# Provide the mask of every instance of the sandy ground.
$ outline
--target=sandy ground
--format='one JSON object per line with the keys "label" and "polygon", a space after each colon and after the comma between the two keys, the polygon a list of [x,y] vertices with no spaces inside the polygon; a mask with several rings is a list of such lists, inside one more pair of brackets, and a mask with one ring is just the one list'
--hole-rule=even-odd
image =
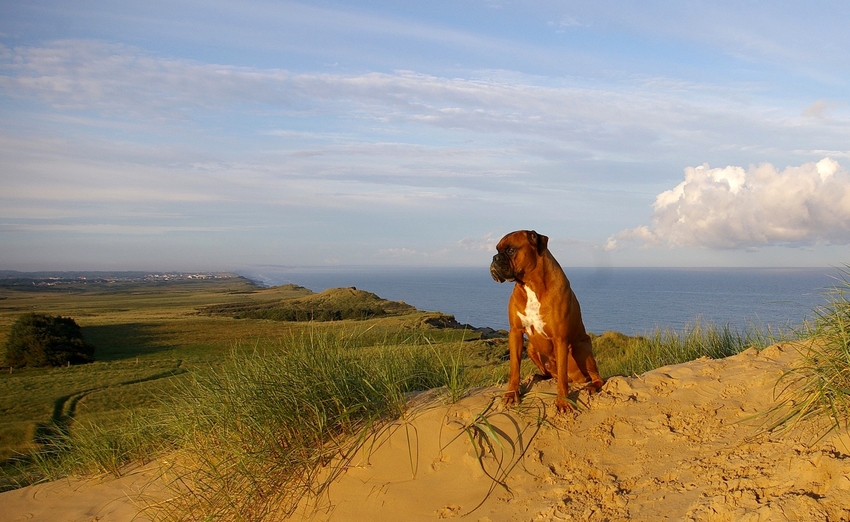
{"label": "sandy ground", "polygon": [[[747,418],[772,406],[776,380],[797,356],[795,349],[778,345],[759,352],[753,350],[722,360],[702,360],[661,368],[635,378],[614,377],[595,395],[578,394],[583,409],[575,415],[553,415],[553,382],[538,382],[524,402],[524,413],[489,406],[502,391],[485,388],[449,407],[423,398],[407,419],[397,424],[333,486],[317,512],[299,513],[294,519],[342,521],[429,520],[454,517],[481,522],[551,520],[638,520],[781,521],[850,520],[850,433],[833,434],[810,446],[812,435],[804,430],[782,437],[759,433],[758,423]],[[0,520],[85,521],[127,521],[140,511],[140,490],[156,475],[152,467],[112,480],[65,480],[0,494]]]}
{"label": "sandy ground", "polygon": [[150,518],[144,516],[144,507],[149,505],[152,492],[163,488],[156,480],[160,474],[158,464],[152,464],[142,468],[130,471],[119,478],[112,476],[85,479],[79,478],[72,478],[41,484],[7,492],[0,493],[0,521],[88,522],[107,521],[126,521],[149,522]]}

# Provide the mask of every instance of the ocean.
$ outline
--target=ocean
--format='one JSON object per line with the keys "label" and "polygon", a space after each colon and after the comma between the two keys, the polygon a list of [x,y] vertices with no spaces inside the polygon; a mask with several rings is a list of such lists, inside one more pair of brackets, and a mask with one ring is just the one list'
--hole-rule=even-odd
{"label": "ocean", "polygon": [[[658,328],[680,330],[697,321],[729,326],[742,331],[752,326],[782,328],[799,326],[817,306],[826,303],[823,293],[835,284],[840,272],[834,268],[564,268],[581,305],[583,318],[588,331],[599,333],[610,330],[638,336]],[[262,284],[272,286],[294,283],[318,292],[335,287],[354,287],[374,293],[385,299],[403,301],[419,309],[453,314],[458,321],[477,327],[507,328],[507,303],[514,283],[497,284],[490,276],[488,266],[477,268],[442,268],[354,267],[312,268],[258,267],[239,271],[240,275]]]}

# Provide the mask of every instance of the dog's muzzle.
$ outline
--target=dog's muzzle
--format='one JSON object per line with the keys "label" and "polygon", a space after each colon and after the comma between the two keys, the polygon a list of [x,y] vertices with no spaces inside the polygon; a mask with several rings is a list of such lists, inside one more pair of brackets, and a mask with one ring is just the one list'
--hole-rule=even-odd
{"label": "dog's muzzle", "polygon": [[490,272],[493,279],[497,282],[501,283],[514,280],[514,277],[509,263],[505,255],[500,253],[494,256],[490,266]]}

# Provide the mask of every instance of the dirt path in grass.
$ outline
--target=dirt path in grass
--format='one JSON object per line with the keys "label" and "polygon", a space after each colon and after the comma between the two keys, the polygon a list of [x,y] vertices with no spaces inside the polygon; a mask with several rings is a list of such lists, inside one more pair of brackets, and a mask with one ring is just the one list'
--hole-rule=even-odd
{"label": "dirt path in grass", "polygon": [[[634,378],[611,378],[600,393],[590,398],[582,392],[578,398],[585,405],[579,414],[552,416],[552,382],[537,383],[524,402],[526,413],[488,408],[502,390],[484,389],[450,407],[422,399],[409,418],[388,431],[368,457],[357,461],[322,500],[319,512],[292,518],[335,521],[432,520],[451,517],[480,522],[550,520],[709,520],[713,521],[850,520],[850,434],[834,434],[809,447],[811,435],[802,430],[783,438],[758,433],[756,424],[745,419],[772,406],[775,381],[797,356],[793,348],[776,345],[760,352],[753,350],[722,360],[701,360],[659,369]],[[118,480],[97,483],[65,482],[41,485],[0,495],[4,520],[127,520],[137,486]],[[129,511],[104,510],[123,501]]]}

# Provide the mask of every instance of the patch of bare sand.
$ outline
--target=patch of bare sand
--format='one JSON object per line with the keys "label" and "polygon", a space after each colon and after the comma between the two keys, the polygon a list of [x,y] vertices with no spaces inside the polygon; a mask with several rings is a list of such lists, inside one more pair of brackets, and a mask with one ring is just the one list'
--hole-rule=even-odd
{"label": "patch of bare sand", "polygon": [[[713,521],[850,520],[850,434],[834,434],[810,446],[811,434],[801,430],[784,438],[758,433],[758,423],[745,419],[772,406],[776,381],[797,356],[795,349],[778,345],[759,352],[752,350],[721,360],[705,359],[658,369],[635,378],[612,377],[597,395],[578,394],[585,407],[575,415],[553,416],[553,382],[537,383],[524,402],[525,413],[488,408],[503,390],[483,389],[449,407],[422,397],[407,419],[394,425],[332,487],[315,512],[304,507],[294,518],[323,521],[430,520],[459,517],[480,522],[551,520],[702,520]],[[4,520],[131,520],[135,487],[124,478],[105,482],[62,481],[0,494]]]}
{"label": "patch of bare sand", "polygon": [[127,471],[122,477],[116,478],[112,475],[96,478],[71,478],[40,484],[6,492],[0,494],[0,520],[5,522],[32,521],[59,522],[147,522],[151,520],[144,511],[154,497],[162,497],[168,492],[158,480],[161,475],[157,464],[153,464]]}

